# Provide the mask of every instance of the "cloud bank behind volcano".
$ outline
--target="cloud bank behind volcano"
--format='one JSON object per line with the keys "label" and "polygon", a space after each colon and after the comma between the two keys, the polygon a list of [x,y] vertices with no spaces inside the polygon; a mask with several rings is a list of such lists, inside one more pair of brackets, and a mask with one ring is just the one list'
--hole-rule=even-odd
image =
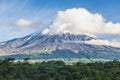
{"label": "cloud bank behind volcano", "polygon": [[65,11],[59,11],[53,23],[41,33],[46,34],[56,34],[65,33],[80,34],[86,33],[89,34],[105,34],[120,35],[120,23],[114,23],[111,21],[107,22],[104,17],[100,14],[96,13],[94,14],[83,8],[72,8],[74,9],[69,9]]}

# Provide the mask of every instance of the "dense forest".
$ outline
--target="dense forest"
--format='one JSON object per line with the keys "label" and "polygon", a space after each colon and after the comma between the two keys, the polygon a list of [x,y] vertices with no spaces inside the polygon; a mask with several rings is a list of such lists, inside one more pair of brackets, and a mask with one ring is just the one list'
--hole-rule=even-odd
{"label": "dense forest", "polygon": [[79,62],[75,64],[71,65],[66,65],[64,62],[60,61],[53,61],[38,63],[29,63],[26,58],[23,62],[14,62],[14,59],[10,58],[8,58],[4,60],[0,60],[0,80],[120,80],[120,62],[118,61],[112,61],[104,63],[100,62],[90,63],[83,63]]}

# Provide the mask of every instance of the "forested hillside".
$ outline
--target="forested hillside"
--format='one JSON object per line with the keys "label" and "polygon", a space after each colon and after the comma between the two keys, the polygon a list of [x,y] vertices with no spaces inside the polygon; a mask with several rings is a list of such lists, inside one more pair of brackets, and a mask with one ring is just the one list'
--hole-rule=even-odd
{"label": "forested hillside", "polygon": [[60,61],[53,61],[38,63],[29,63],[26,58],[23,62],[14,62],[14,59],[10,58],[4,60],[0,60],[0,80],[120,80],[120,62],[118,61],[113,61],[104,63],[100,62],[90,63],[81,63],[79,62],[75,64],[71,65],[66,65],[64,62]]}

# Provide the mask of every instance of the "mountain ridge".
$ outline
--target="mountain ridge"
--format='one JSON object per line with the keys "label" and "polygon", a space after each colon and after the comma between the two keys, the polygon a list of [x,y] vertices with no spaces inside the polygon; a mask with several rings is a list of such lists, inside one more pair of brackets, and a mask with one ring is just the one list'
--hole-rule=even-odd
{"label": "mountain ridge", "polygon": [[[72,58],[73,56],[77,58],[85,58],[83,57],[92,58],[103,58],[119,59],[120,57],[120,48],[108,46],[102,45],[97,45],[87,44],[83,41],[95,40],[99,39],[94,37],[93,37],[81,34],[82,35],[68,34],[70,33],[63,34],[47,35],[49,34],[43,35],[39,33],[38,33],[33,35],[33,34],[20,38],[13,39],[5,42],[0,43],[0,53],[2,53],[12,55],[12,53],[17,54],[28,54],[32,55],[37,54],[37,55],[42,54],[42,55],[47,53],[48,55],[46,57],[48,56],[49,59],[49,55],[50,56],[54,58],[54,56],[56,56],[61,57],[61,56],[65,58],[66,57]],[[48,54],[52,54],[52,56],[50,55]]]}

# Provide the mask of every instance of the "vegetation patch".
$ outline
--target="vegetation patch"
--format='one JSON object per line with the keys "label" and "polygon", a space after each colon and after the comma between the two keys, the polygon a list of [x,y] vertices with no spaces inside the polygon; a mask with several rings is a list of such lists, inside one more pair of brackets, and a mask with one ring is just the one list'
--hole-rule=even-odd
{"label": "vegetation patch", "polygon": [[29,63],[27,57],[23,62],[17,61],[19,62],[14,62],[14,58],[6,58],[8,59],[0,60],[0,80],[120,80],[120,62],[118,61],[111,61],[104,63],[100,62],[88,63],[83,63],[79,62],[75,64],[71,65],[67,65],[62,61],[51,61],[39,63]]}

